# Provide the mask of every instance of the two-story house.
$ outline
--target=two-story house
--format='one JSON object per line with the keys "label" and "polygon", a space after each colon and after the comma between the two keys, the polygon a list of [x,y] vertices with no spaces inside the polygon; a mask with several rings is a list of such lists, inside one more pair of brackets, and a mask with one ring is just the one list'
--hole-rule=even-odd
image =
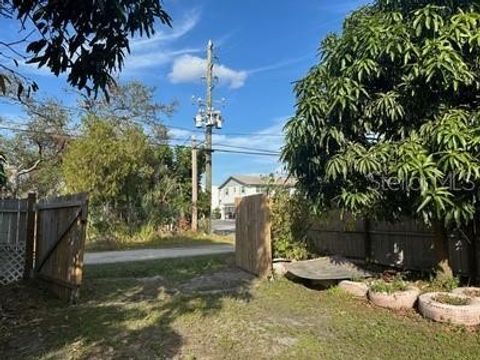
{"label": "two-story house", "polygon": [[[241,197],[261,193],[265,193],[270,181],[267,177],[246,175],[236,175],[231,176],[218,187],[218,206],[220,209],[222,219],[231,219],[235,217],[235,211],[236,207],[235,203],[235,199]],[[277,178],[275,180],[274,186],[284,186],[293,189],[295,183],[295,179]]]}

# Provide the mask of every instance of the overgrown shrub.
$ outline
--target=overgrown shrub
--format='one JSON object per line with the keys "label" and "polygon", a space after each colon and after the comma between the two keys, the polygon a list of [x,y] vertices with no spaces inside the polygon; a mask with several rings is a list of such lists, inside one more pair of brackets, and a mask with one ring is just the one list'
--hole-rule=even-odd
{"label": "overgrown shrub", "polygon": [[274,258],[283,258],[291,260],[300,260],[309,258],[311,254],[308,240],[306,235],[311,222],[310,208],[308,203],[303,196],[299,193],[290,194],[288,189],[278,187],[271,190],[272,195],[270,199],[272,218],[272,240],[273,254]]}
{"label": "overgrown shrub", "polygon": [[432,276],[428,285],[427,288],[430,291],[444,291],[449,292],[453,290],[459,286],[460,281],[458,277],[449,278],[434,276]]}

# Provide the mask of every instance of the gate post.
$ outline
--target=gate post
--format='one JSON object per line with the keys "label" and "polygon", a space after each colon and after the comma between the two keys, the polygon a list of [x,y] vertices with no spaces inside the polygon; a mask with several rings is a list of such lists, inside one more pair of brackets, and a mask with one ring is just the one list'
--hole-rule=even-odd
{"label": "gate post", "polygon": [[27,222],[25,252],[25,259],[24,274],[23,276],[24,280],[31,278],[33,268],[34,256],[35,227],[35,211],[34,209],[36,201],[36,193],[29,193],[27,201]]}

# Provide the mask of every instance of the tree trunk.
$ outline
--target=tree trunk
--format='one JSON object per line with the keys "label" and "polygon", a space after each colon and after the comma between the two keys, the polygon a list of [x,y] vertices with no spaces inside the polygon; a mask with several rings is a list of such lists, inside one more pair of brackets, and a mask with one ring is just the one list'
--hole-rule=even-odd
{"label": "tree trunk", "polygon": [[450,265],[449,259],[448,238],[446,229],[444,225],[440,222],[436,222],[433,226],[434,236],[434,249],[436,257],[436,264],[437,278],[446,280],[453,278],[453,271]]}

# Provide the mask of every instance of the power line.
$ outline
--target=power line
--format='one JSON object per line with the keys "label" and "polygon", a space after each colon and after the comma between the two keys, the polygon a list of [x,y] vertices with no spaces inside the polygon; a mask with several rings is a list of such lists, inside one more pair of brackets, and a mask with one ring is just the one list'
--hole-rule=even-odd
{"label": "power line", "polygon": [[213,148],[212,151],[215,152],[229,153],[238,154],[258,155],[261,156],[272,156],[276,157],[280,155],[280,153],[274,154],[276,153],[257,152],[252,152],[236,150],[219,149]]}
{"label": "power line", "polygon": [[270,153],[275,154],[279,154],[279,152],[274,150],[269,149],[265,149],[248,147],[231,145],[220,143],[215,143],[214,145],[228,148],[239,149],[250,150],[254,151]]}
{"label": "power line", "polygon": [[[273,133],[265,133],[261,132],[222,132],[222,135],[231,136],[243,136],[264,137],[278,137],[280,138],[285,136],[283,134]],[[166,130],[178,130],[187,131],[190,133],[199,133],[203,134],[205,131],[198,129],[185,127],[174,125],[160,123],[157,125],[165,127]],[[68,107],[64,105],[59,105],[59,107],[73,111],[82,112],[87,112],[83,109],[75,109]],[[11,124],[26,126],[28,126],[28,123],[11,122]],[[130,121],[142,126],[147,125],[147,124],[136,121],[130,119]],[[9,122],[3,122],[5,124]]]}
{"label": "power line", "polygon": [[[222,144],[215,144],[221,148],[213,147],[211,151],[223,153],[240,154],[250,155],[269,156],[279,156],[281,153],[269,150]],[[6,130],[14,132],[21,132],[34,134],[47,135],[60,135],[71,138],[76,139],[81,138],[83,135],[67,133],[56,134],[52,132],[30,129],[24,129],[4,126],[0,126],[0,130]],[[188,138],[167,138],[164,142],[152,141],[151,137],[149,137],[149,143],[153,145],[160,146],[165,146],[181,148],[192,148],[188,145],[184,145],[188,140]],[[223,149],[222,147],[228,147],[226,148],[237,149],[250,150],[252,151],[231,150],[227,149]],[[172,141],[176,141],[183,142],[183,144],[171,144]],[[202,142],[197,145],[203,144]]]}
{"label": "power line", "polygon": [[244,136],[263,137],[284,137],[284,135],[282,134],[263,133],[261,132],[249,132],[251,133],[245,132],[232,132],[228,133],[224,133],[225,135],[234,136]]}
{"label": "power line", "polygon": [[[244,149],[249,150],[251,149],[252,151],[235,150],[231,150],[219,148],[212,148],[212,152],[224,153],[231,154],[248,155],[257,156],[271,156],[278,157],[281,153],[267,150],[268,151],[262,151],[258,149],[249,148],[245,147],[238,147]],[[149,142],[151,145],[160,146],[167,146],[173,148],[191,149],[191,145],[184,145],[188,139],[183,138],[181,139],[178,138],[174,139],[167,139],[163,142],[153,141],[150,138]],[[22,132],[45,135],[55,135],[50,132],[35,130],[13,128],[11,127],[0,126],[0,130],[5,130]],[[75,139],[81,138],[81,135],[75,135],[73,134],[65,133],[61,135]],[[171,141],[179,141],[184,143],[182,144],[176,144],[168,143]],[[232,148],[237,148],[232,146]]]}
{"label": "power line", "polygon": [[[217,143],[212,151],[223,153],[250,155],[273,156],[279,156],[280,152],[267,149],[261,149],[243,146],[232,145],[221,143]],[[67,128],[67,132],[57,134],[51,131],[46,131],[31,129],[26,129],[10,126],[0,126],[0,130],[5,130],[15,132],[20,132],[32,134],[49,135],[60,135],[72,138],[80,138],[81,134],[73,134],[69,131],[78,131]],[[163,142],[157,142],[159,141],[152,142],[152,137],[149,136],[150,143],[157,146],[166,145],[172,147],[189,148],[191,147],[184,144],[189,140],[189,137],[169,137]],[[10,123],[10,124],[28,126],[29,124]],[[177,141],[183,144],[171,144],[172,141]],[[196,145],[200,145],[205,142],[202,141]],[[228,149],[242,149],[240,150],[230,150]]]}

